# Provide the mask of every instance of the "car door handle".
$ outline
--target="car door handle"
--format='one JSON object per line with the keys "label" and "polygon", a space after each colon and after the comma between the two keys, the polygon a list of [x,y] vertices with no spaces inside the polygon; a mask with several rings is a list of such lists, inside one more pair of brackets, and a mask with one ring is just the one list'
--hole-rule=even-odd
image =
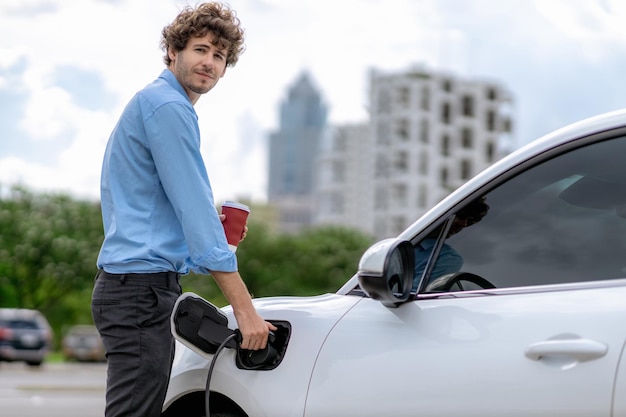
{"label": "car door handle", "polygon": [[562,356],[569,357],[578,361],[586,361],[596,359],[604,356],[608,350],[608,346],[604,343],[588,339],[576,338],[564,339],[556,338],[531,344],[525,351],[525,356],[533,360],[540,360],[545,357],[554,356]]}

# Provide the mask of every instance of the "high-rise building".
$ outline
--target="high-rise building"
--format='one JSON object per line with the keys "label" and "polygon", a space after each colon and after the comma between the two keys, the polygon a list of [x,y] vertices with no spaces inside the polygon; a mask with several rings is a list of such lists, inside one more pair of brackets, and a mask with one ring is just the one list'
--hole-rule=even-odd
{"label": "high-rise building", "polygon": [[404,72],[391,74],[372,71],[370,75],[370,121],[373,134],[372,150],[374,154],[372,190],[374,194],[374,235],[379,238],[395,236],[426,211],[473,176],[501,158],[504,141],[510,140],[512,129],[511,109],[513,97],[503,86],[495,82],[461,78],[441,72],[428,71],[422,68],[414,68]]}
{"label": "high-rise building", "polygon": [[512,141],[512,95],[498,82],[462,78],[418,67],[396,73],[385,73],[374,70],[370,73],[370,120],[361,127],[333,128],[328,140],[331,145],[323,148],[319,157],[316,224],[328,223],[355,226],[379,239],[395,236],[426,211],[470,178],[503,156]]}
{"label": "high-rise building", "polygon": [[279,228],[285,232],[294,232],[310,225],[312,221],[313,203],[314,161],[318,152],[321,137],[326,129],[327,117],[327,108],[318,89],[316,88],[307,72],[303,72],[288,90],[286,99],[281,103],[279,128],[269,136],[269,159],[268,202],[279,210]]}

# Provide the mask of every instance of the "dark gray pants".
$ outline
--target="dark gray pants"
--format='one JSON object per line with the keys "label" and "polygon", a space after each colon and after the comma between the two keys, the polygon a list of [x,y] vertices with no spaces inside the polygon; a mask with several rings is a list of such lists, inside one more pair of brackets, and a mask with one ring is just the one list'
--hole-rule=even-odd
{"label": "dark gray pants", "polygon": [[109,274],[100,270],[97,276],[92,297],[92,314],[94,322],[100,333],[106,350],[107,362],[106,417],[159,417],[166,393],[174,352],[174,341],[170,328],[170,317],[174,304],[181,292],[178,273],[138,274]]}

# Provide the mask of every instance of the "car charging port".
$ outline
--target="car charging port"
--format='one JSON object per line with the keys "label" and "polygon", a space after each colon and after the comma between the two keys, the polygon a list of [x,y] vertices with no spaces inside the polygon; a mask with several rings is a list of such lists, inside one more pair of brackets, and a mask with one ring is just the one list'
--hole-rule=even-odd
{"label": "car charging port", "polygon": [[257,350],[249,350],[238,348],[236,356],[236,364],[238,368],[248,370],[271,370],[276,368],[281,362],[285,354],[291,332],[291,326],[289,322],[268,320],[277,327],[276,331],[271,332],[265,349]]}
{"label": "car charging port", "polygon": [[274,320],[269,320],[278,330],[271,332],[266,348],[259,350],[248,350],[240,348],[241,335],[238,329],[232,329],[228,327],[228,318],[219,308],[201,297],[193,293],[184,293],[179,298],[174,307],[171,318],[171,326],[172,332],[176,339],[202,356],[215,360],[212,356],[222,344],[227,348],[236,349],[235,357],[238,368],[248,370],[273,370],[280,364],[284,357],[291,333],[291,325],[288,321]]}
{"label": "car charging port", "polygon": [[251,370],[268,370],[275,369],[281,362],[285,355],[291,332],[291,326],[289,322],[268,320],[277,327],[277,331],[271,332],[266,349],[254,351],[240,348],[241,335],[238,329],[232,329],[228,327],[228,318],[218,307],[194,293],[187,292],[178,297],[171,315],[171,332],[177,340],[200,355],[211,360],[207,374],[205,402],[205,416],[210,416],[210,383],[216,361],[223,349],[227,348],[236,349],[236,364],[240,369]]}

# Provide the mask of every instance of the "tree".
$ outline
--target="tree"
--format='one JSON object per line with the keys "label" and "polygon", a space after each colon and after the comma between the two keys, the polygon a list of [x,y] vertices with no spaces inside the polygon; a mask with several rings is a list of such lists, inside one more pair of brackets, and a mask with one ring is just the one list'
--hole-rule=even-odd
{"label": "tree", "polygon": [[[47,317],[54,329],[57,344],[65,327],[74,324],[91,323],[91,295],[96,268],[96,261],[103,237],[100,203],[76,200],[65,195],[36,194],[20,187],[13,187],[7,195],[0,195],[0,307],[20,307],[38,309]],[[247,238],[239,247],[237,254],[240,272],[254,297],[281,295],[312,295],[335,291],[355,273],[360,256],[371,243],[371,238],[351,229],[338,227],[312,228],[300,234],[288,235],[270,233],[264,224],[251,222]],[[218,305],[227,304],[212,277],[190,274],[181,280],[184,291],[193,291]]]}
{"label": "tree", "polygon": [[[251,242],[244,241],[241,246],[240,263],[240,270],[248,283],[252,293],[257,296],[284,295],[310,295],[335,291],[356,272],[358,262],[363,252],[371,243],[371,239],[357,231],[351,229],[338,227],[310,228],[298,235],[279,235],[273,236],[263,232],[256,236],[258,230],[252,230],[249,234]],[[257,242],[258,237],[263,241]]]}
{"label": "tree", "polygon": [[52,323],[55,316],[68,321],[90,320],[90,307],[75,300],[89,296],[95,274],[97,253],[102,240],[102,227],[99,203],[76,201],[65,195],[34,194],[20,187],[14,187],[7,198],[0,199],[0,290],[0,306],[32,308],[42,311]]}

